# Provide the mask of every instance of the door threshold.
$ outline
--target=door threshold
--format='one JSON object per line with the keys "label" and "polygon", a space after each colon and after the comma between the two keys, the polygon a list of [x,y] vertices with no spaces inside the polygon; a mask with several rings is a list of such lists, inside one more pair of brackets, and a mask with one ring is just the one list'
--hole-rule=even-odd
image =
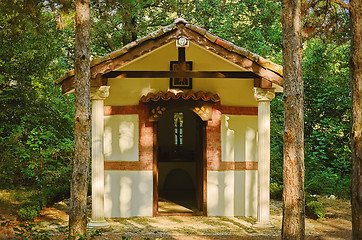
{"label": "door threshold", "polygon": [[176,212],[172,213],[174,212],[159,212],[156,214],[156,218],[158,216],[207,216],[203,214],[203,212]]}

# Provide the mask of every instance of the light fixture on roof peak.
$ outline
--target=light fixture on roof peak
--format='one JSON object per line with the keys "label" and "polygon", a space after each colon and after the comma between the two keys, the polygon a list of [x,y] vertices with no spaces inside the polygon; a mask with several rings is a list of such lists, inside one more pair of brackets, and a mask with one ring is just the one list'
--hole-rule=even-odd
{"label": "light fixture on roof peak", "polygon": [[185,37],[181,37],[177,39],[176,42],[176,46],[179,47],[187,47],[189,46],[189,42]]}

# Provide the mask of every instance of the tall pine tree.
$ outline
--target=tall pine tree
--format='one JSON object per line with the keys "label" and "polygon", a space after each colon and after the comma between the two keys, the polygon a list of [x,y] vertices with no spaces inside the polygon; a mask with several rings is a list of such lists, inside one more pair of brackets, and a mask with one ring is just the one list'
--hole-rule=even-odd
{"label": "tall pine tree", "polygon": [[284,184],[283,197],[283,211],[282,234],[282,239],[305,239],[305,233],[304,179],[305,172],[304,165],[304,115],[303,111],[304,97],[302,70],[302,55],[301,32],[301,0],[283,0],[282,22],[283,26],[283,75],[284,97],[284,154],[283,177]]}
{"label": "tall pine tree", "polygon": [[351,53],[350,69],[351,79],[352,103],[352,130],[351,134],[352,140],[352,166],[353,170],[352,185],[352,239],[362,239],[362,95],[361,97],[362,89],[362,2],[359,0],[351,0],[350,5],[350,11],[352,30]]}
{"label": "tall pine tree", "polygon": [[91,128],[90,109],[90,0],[75,0],[76,11],[75,28],[75,117],[74,121],[75,127],[75,148],[73,164],[73,169],[71,183],[71,195],[69,221],[69,234],[70,238],[74,237],[78,239],[82,236],[87,236],[87,197],[90,157],[90,132]]}

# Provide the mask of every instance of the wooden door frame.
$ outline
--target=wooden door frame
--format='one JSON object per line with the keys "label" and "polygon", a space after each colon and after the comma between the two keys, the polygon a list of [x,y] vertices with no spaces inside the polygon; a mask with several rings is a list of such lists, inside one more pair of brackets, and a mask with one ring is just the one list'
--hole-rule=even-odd
{"label": "wooden door frame", "polygon": [[158,166],[157,162],[158,156],[158,138],[157,140],[158,134],[158,122],[156,121],[157,122],[153,122],[153,215],[154,217],[158,215],[158,203],[159,199],[158,184]]}
{"label": "wooden door frame", "polygon": [[203,181],[202,193],[203,197],[202,201],[203,209],[203,216],[207,216],[207,150],[206,152],[207,146],[207,130],[206,132],[207,126],[207,121],[202,121],[202,135],[203,133],[202,139],[203,143],[202,150],[202,163],[203,167],[202,172],[203,177],[202,181]]}
{"label": "wooden door frame", "polygon": [[164,215],[174,216],[178,215],[179,216],[207,216],[207,153],[206,149],[207,143],[207,133],[206,129],[207,125],[207,122],[201,120],[202,122],[202,140],[203,144],[202,149],[202,165],[203,167],[201,175],[202,175],[202,210],[201,214],[199,213],[164,213],[160,214],[158,211],[159,192],[158,189],[158,147],[159,149],[158,142],[158,121],[153,122],[153,217],[161,215],[166,216]]}

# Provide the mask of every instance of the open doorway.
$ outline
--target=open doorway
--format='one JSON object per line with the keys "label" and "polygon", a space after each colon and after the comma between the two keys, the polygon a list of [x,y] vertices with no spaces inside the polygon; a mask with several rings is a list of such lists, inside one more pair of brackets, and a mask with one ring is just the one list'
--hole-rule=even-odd
{"label": "open doorway", "polygon": [[204,183],[205,179],[204,174],[204,129],[205,123],[192,111],[185,108],[174,108],[165,112],[162,118],[158,121],[157,134],[158,151],[157,152],[157,170],[158,174],[157,189],[157,214],[174,215],[183,214],[198,215],[202,215],[204,211]]}

